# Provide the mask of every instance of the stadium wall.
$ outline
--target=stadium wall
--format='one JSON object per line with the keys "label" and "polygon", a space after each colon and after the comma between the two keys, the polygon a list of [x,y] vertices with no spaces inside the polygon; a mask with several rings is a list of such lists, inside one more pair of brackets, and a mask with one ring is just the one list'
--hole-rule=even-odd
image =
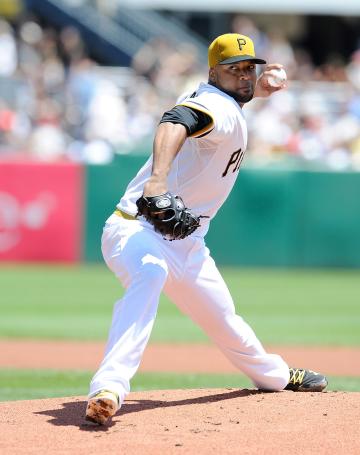
{"label": "stadium wall", "polygon": [[[228,200],[214,219],[207,237],[207,243],[218,263],[226,265],[297,267],[360,267],[360,172],[313,172],[297,170],[271,170],[246,168],[241,170],[238,180]],[[114,208],[129,181],[145,161],[143,156],[121,156],[113,164],[104,166],[66,164],[0,163],[0,261],[62,261],[69,262],[101,260],[100,239],[104,222]]]}
{"label": "stadium wall", "polygon": [[72,163],[51,164],[47,163],[21,162],[11,163],[0,163],[0,261],[47,261],[76,262],[82,259],[83,215],[84,200],[83,195],[84,182],[82,166]]}
{"label": "stadium wall", "polygon": [[[218,263],[232,265],[257,266],[337,267],[360,267],[360,173],[344,172],[327,172],[287,171],[243,169],[230,196],[213,221],[207,237],[207,243]],[[144,162],[144,157],[123,156],[116,164],[108,166],[87,166],[86,171],[87,190],[86,201],[85,260],[92,261],[100,259],[100,238],[104,220],[111,213],[130,179]]]}

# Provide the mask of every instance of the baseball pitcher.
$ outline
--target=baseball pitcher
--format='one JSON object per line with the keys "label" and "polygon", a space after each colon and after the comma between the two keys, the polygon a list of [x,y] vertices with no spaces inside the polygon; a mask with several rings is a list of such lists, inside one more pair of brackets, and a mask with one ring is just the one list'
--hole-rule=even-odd
{"label": "baseball pitcher", "polygon": [[171,110],[164,113],[155,135],[152,155],[129,184],[115,211],[106,221],[102,238],[102,252],[107,265],[125,287],[125,294],[115,305],[105,356],[91,383],[85,419],[102,425],[118,411],[130,389],[130,381],[138,368],[155,320],[160,295],[163,290],[176,305],[205,331],[232,364],[249,377],[257,388],[267,390],[322,391],[328,383],[323,375],[304,369],[290,368],[279,355],[266,352],[250,326],[236,313],[232,297],[204,241],[210,222],[227,198],[236,180],[247,147],[247,127],[242,108],[255,97],[266,97],[285,86],[273,86],[267,81],[272,71],[282,69],[282,64],[267,65],[258,79],[256,72],[256,64],[266,65],[265,61],[256,57],[253,42],[249,37],[237,34],[224,34],[214,40],[208,49],[209,78],[207,83],[202,83],[192,93],[182,96]]}

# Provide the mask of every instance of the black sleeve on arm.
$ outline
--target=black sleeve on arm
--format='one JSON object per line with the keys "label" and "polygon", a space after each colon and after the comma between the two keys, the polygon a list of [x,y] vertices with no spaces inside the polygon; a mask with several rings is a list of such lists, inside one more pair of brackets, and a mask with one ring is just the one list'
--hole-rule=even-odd
{"label": "black sleeve on arm", "polygon": [[170,122],[173,123],[178,123],[183,125],[186,127],[189,137],[197,132],[202,130],[212,123],[213,121],[211,117],[205,113],[191,108],[186,106],[179,105],[164,113],[160,123]]}

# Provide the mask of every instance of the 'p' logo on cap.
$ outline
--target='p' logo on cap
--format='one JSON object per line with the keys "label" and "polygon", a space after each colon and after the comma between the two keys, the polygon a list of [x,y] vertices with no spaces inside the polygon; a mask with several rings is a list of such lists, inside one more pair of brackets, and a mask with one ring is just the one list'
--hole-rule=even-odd
{"label": "'p' logo on cap", "polygon": [[254,63],[265,64],[265,61],[256,57],[253,41],[247,36],[235,33],[228,33],[218,36],[210,45],[208,51],[208,55],[209,67],[213,67],[219,64],[228,64],[246,60],[252,60]]}
{"label": "'p' logo on cap", "polygon": [[240,51],[242,51],[244,45],[245,46],[246,44],[246,40],[243,38],[237,38],[237,39],[239,46]]}

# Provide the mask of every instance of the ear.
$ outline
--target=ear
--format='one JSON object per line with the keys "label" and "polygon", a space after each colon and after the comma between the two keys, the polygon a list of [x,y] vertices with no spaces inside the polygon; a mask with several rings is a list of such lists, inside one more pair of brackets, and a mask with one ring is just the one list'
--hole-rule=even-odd
{"label": "ear", "polygon": [[216,80],[215,72],[214,68],[209,68],[209,79],[211,82],[215,82]]}

